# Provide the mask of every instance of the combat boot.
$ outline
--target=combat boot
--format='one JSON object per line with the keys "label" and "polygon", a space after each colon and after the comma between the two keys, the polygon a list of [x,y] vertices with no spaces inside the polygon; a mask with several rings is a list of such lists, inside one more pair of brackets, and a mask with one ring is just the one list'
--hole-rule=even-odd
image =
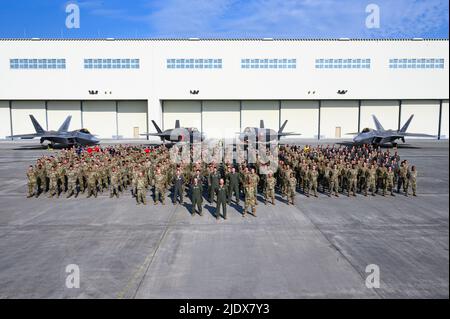
{"label": "combat boot", "polygon": [[272,205],[275,205],[275,202],[273,197],[272,200]]}
{"label": "combat boot", "polygon": [[254,206],[252,209],[252,213],[255,218],[256,216],[256,209]]}

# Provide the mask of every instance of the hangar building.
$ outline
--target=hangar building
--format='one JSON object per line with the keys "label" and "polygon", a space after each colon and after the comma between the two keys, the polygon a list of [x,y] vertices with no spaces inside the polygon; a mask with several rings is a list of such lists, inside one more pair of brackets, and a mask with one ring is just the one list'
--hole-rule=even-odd
{"label": "hangar building", "polygon": [[266,126],[277,130],[285,119],[289,120],[286,131],[302,132],[301,138],[331,139],[336,138],[351,138],[345,133],[361,131],[365,127],[373,127],[371,115],[375,114],[386,128],[399,128],[412,113],[416,115],[408,131],[433,134],[441,138],[449,138],[449,40],[413,39],[409,40],[311,39],[185,39],[34,39],[0,39],[0,139],[10,135],[35,132],[27,115],[32,114],[46,129],[57,129],[67,115],[72,115],[71,129],[86,128],[103,139],[138,138],[141,133],[156,132],[150,120],[154,120],[164,128],[172,128],[176,119],[180,119],[182,126],[195,127],[205,132],[208,137],[230,137],[247,126],[258,126],[260,119],[265,120]]}

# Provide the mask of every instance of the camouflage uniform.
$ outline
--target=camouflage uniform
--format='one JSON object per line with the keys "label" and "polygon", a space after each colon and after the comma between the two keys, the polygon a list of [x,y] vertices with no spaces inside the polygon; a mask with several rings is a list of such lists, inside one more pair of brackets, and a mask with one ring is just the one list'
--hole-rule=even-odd
{"label": "camouflage uniform", "polygon": [[248,209],[250,208],[253,215],[256,216],[256,199],[254,195],[255,193],[254,186],[253,184],[248,182],[245,186],[244,190],[245,194],[245,203],[244,210],[242,215],[244,218],[246,214]]}
{"label": "camouflage uniform", "polygon": [[275,197],[275,191],[276,181],[275,177],[271,176],[268,176],[266,179],[265,192],[265,205],[267,201],[267,199],[270,199],[272,204],[275,205],[275,201],[274,203]]}
{"label": "camouflage uniform", "polygon": [[35,170],[31,167],[30,167],[27,172],[28,184],[27,182],[28,190],[28,198],[32,197],[33,195],[37,195],[38,191],[36,190],[37,182],[36,174]]}
{"label": "camouflage uniform", "polygon": [[118,171],[114,170],[111,172],[110,179],[110,198],[112,198],[115,194],[119,199],[119,194],[120,174]]}
{"label": "camouflage uniform", "polygon": [[155,206],[160,200],[164,206],[165,202],[166,182],[166,176],[161,173],[156,173],[154,176],[154,181],[153,183],[155,188],[154,191],[154,200]]}
{"label": "camouflage uniform", "polygon": [[296,179],[293,175],[289,178],[288,183],[288,192],[287,194],[288,204],[291,203],[293,206],[296,193],[296,189],[297,181]]}
{"label": "camouflage uniform", "polygon": [[67,173],[67,199],[75,193],[75,197],[79,196],[78,195],[78,193],[76,189],[77,173],[77,171],[72,167],[71,167],[67,170],[66,175]]}
{"label": "camouflage uniform", "polygon": [[138,176],[136,186],[137,193],[136,196],[137,205],[141,203],[145,205],[146,205],[146,192],[147,184],[146,177],[141,174],[141,175]]}

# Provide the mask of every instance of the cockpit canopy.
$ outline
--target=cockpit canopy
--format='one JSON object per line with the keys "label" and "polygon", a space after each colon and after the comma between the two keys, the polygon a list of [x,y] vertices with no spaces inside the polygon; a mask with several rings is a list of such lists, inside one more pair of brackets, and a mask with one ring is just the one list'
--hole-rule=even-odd
{"label": "cockpit canopy", "polygon": [[371,129],[369,128],[364,128],[362,131],[362,133],[367,133],[371,131]]}
{"label": "cockpit canopy", "polygon": [[90,134],[90,133],[87,129],[83,128],[78,131],[85,134]]}
{"label": "cockpit canopy", "polygon": [[253,133],[254,132],[254,128],[250,127],[247,127],[244,129],[244,133]]}

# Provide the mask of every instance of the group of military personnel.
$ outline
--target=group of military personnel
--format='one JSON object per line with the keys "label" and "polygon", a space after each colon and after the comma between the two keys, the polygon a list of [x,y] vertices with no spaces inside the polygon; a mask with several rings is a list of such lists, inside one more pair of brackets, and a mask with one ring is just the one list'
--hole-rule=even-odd
{"label": "group of military personnel", "polygon": [[[173,161],[179,149],[162,146],[128,146],[118,145],[92,149],[79,148],[65,149],[54,155],[41,157],[27,170],[28,184],[28,197],[38,196],[45,192],[49,198],[63,194],[67,197],[78,197],[80,193],[86,193],[88,197],[97,197],[99,192],[109,191],[110,198],[117,197],[129,189],[137,204],[147,204],[147,191],[152,188],[154,204],[161,202],[164,206],[168,190],[172,187],[172,203],[183,203],[186,196],[191,197],[191,215],[202,214],[203,200],[204,194],[210,203],[216,202],[215,218],[227,218],[227,208],[234,196],[236,205],[240,206],[241,193],[244,197],[243,218],[249,213],[256,217],[257,195],[261,192],[265,204],[270,203],[275,206],[275,193],[279,192],[286,202],[293,205],[296,194],[300,192],[308,197],[312,195],[316,197],[319,191],[330,196],[363,194],[364,196],[380,194],[384,197],[389,190],[391,196],[402,191],[407,197],[411,187],[413,197],[417,195],[416,190],[417,169],[405,160],[401,161],[397,152],[391,153],[390,149],[382,150],[369,145],[357,146],[296,146],[284,145],[276,146],[276,156],[264,156],[265,160],[256,155],[251,163],[239,157],[222,159],[212,156],[212,162],[192,161],[193,150],[187,160]],[[217,155],[220,145],[214,150]]]}

